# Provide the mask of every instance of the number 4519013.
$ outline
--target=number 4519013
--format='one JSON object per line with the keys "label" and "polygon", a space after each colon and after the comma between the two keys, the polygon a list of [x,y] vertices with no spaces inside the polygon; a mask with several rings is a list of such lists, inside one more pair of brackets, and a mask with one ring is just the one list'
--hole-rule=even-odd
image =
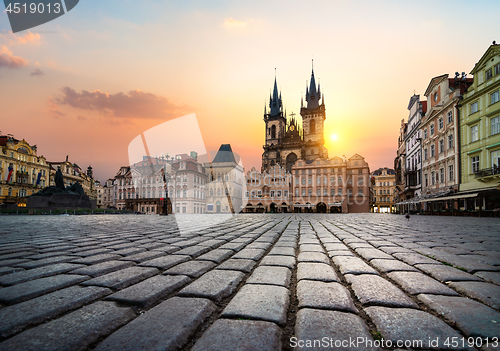
{"label": "number 4519013", "polygon": [[23,13],[25,14],[29,12],[33,14],[36,13],[56,13],[56,14],[61,12],[61,4],[56,2],[52,4],[50,3],[46,4],[42,3],[31,2],[29,5],[25,3],[21,4],[22,3],[9,3],[6,9],[6,12],[11,13],[16,13],[14,14]]}

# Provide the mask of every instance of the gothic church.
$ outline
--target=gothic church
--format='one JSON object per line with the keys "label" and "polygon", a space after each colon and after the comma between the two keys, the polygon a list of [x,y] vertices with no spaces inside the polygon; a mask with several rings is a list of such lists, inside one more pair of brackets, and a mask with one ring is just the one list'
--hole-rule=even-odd
{"label": "gothic church", "polygon": [[325,112],[324,95],[322,99],[320,85],[316,86],[314,74],[312,69],[310,84],[308,88],[306,83],[306,105],[304,108],[304,102],[301,98],[301,107],[300,114],[302,118],[302,129],[298,124],[292,113],[291,117],[287,118],[286,113],[283,109],[281,93],[278,93],[276,78],[274,84],[274,89],[269,102],[269,113],[267,113],[267,108],[264,109],[264,119],[266,126],[266,133],[264,149],[262,157],[262,172],[267,171],[276,164],[278,164],[290,171],[295,162],[299,159],[308,160],[313,160],[319,158],[324,159],[328,159],[328,152],[324,145],[324,122],[326,118]]}

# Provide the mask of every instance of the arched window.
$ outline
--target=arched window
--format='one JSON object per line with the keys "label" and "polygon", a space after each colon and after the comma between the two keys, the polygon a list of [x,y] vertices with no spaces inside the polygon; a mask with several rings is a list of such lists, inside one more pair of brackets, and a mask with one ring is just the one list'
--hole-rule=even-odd
{"label": "arched window", "polygon": [[315,133],[315,120],[311,120],[310,123],[310,133]]}
{"label": "arched window", "polygon": [[221,176],[219,173],[217,176],[218,181],[221,181]]}
{"label": "arched window", "polygon": [[210,196],[213,196],[213,189],[210,189]]}
{"label": "arched window", "polygon": [[220,188],[218,188],[217,191],[217,195],[220,196]]}
{"label": "arched window", "polygon": [[272,139],[276,138],[276,126],[274,125],[272,125],[271,130],[271,137]]}

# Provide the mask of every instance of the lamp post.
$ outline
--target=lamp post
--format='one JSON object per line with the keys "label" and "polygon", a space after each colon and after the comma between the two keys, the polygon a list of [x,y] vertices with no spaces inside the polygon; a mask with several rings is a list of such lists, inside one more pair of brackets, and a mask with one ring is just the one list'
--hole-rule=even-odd
{"label": "lamp post", "polygon": [[165,204],[164,202],[165,210],[165,215],[168,215],[168,181],[170,178],[170,174],[166,173],[163,167],[161,170],[162,177],[164,182],[165,198]]}

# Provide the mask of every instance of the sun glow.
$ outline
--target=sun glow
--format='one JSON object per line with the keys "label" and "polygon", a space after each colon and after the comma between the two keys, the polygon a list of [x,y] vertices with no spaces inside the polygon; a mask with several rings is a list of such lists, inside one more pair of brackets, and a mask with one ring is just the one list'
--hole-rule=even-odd
{"label": "sun glow", "polygon": [[338,137],[336,134],[332,134],[330,137],[331,141],[337,141]]}

